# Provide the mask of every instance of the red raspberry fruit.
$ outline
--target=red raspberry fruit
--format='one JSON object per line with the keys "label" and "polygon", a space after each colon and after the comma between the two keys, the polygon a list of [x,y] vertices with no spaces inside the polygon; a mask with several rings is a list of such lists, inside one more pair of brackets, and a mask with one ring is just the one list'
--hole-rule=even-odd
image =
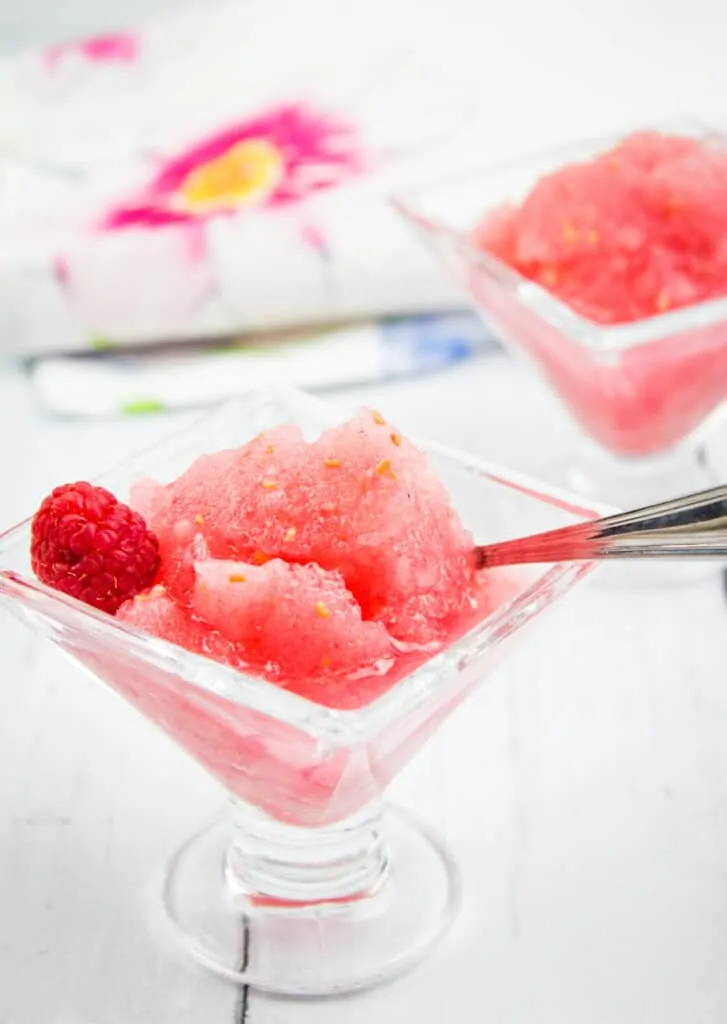
{"label": "red raspberry fruit", "polygon": [[152,583],[159,563],[158,541],[141,516],[115,498],[109,491],[86,482],[78,482],[57,487],[42,503],[33,519],[31,534],[31,559],[33,571],[41,581],[92,606],[114,614],[122,602],[138,593]]}

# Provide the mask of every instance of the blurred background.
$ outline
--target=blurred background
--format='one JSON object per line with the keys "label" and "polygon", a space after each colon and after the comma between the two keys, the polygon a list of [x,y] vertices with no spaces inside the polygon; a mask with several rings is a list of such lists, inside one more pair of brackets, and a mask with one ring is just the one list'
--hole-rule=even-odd
{"label": "blurred background", "polygon": [[[503,354],[523,348],[523,329],[504,324],[434,237],[422,237],[390,203],[415,186],[541,152],[555,152],[553,167],[568,161],[558,148],[583,139],[617,139],[631,130],[703,122],[718,130],[727,123],[726,12],[716,0],[594,3],[458,0],[443,2],[307,0],[241,0],[200,5],[170,1],[0,4],[0,302],[0,356],[5,367],[6,410],[18,408],[27,420],[24,445],[57,443],[65,457],[95,449],[99,430],[120,446],[157,432],[163,419],[222,399],[243,388],[281,380],[353,401],[360,397],[394,403],[407,427],[408,410],[422,410],[442,381],[446,390],[436,426],[441,437],[621,505],[700,485],[701,470],[658,471],[655,486],[632,487],[641,459],[624,485],[624,449],[607,441],[604,452],[617,463],[595,467],[593,452],[584,452],[599,432],[563,406],[563,382],[554,388]],[[526,194],[516,175],[505,175],[505,189],[492,198],[479,178],[463,223],[457,188],[448,196],[443,222],[470,230],[491,205]],[[723,404],[726,333],[719,329],[719,374],[705,362],[700,377],[720,383],[675,435],[680,440]],[[631,400],[633,369],[625,358],[612,387]],[[713,348],[715,339],[688,335],[681,348]],[[717,462],[724,448],[716,422],[709,434]],[[647,390],[637,397],[642,414],[651,416]],[[576,445],[567,473],[556,463]],[[574,341],[564,327],[563,352]],[[572,467],[588,462],[587,478]]]}

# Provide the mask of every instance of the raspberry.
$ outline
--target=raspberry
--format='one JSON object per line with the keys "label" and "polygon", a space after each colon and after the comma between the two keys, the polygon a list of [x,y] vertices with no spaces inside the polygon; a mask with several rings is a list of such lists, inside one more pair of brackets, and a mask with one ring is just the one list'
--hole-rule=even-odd
{"label": "raspberry", "polygon": [[114,614],[122,602],[138,593],[152,583],[159,563],[158,541],[142,517],[103,488],[83,482],[58,486],[42,503],[33,519],[31,534],[31,559],[33,571],[41,581],[92,606]]}

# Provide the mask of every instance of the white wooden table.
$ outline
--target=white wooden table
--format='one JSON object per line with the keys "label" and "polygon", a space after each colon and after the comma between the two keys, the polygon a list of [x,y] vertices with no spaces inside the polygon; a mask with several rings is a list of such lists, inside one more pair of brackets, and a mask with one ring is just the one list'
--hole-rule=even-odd
{"label": "white wooden table", "polygon": [[[546,627],[444,727],[396,784],[392,795],[442,830],[464,871],[465,910],[446,942],[423,966],[393,985],[347,1000],[298,1004],[242,994],[181,959],[149,926],[155,874],[178,842],[225,806],[224,794],[212,780],[110,693],[82,677],[50,648],[4,615],[0,621],[0,1020],[5,1024],[232,1024],[243,1019],[258,1024],[482,1020],[508,1024],[722,1024],[727,1011],[727,609],[719,575],[714,571],[698,586],[641,593],[587,583],[562,602]],[[562,447],[571,428],[542,388],[503,356],[492,356],[442,376],[374,390],[360,397],[377,404],[402,427],[532,469]],[[0,376],[2,525],[29,511],[53,484],[89,474],[173,427],[168,418],[85,425],[45,420],[35,410],[21,378]],[[510,397],[517,392],[532,413],[513,422]]]}

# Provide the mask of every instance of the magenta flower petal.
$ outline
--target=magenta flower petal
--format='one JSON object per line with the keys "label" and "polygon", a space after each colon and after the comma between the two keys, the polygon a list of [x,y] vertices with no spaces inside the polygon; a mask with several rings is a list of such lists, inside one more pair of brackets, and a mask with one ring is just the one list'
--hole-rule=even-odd
{"label": "magenta flower petal", "polygon": [[110,210],[102,221],[101,227],[108,230],[136,226],[159,227],[216,215],[235,213],[245,206],[274,207],[297,202],[316,192],[334,187],[363,172],[367,165],[355,129],[342,121],[299,104],[288,104],[219,130],[170,159],[140,193]]}

